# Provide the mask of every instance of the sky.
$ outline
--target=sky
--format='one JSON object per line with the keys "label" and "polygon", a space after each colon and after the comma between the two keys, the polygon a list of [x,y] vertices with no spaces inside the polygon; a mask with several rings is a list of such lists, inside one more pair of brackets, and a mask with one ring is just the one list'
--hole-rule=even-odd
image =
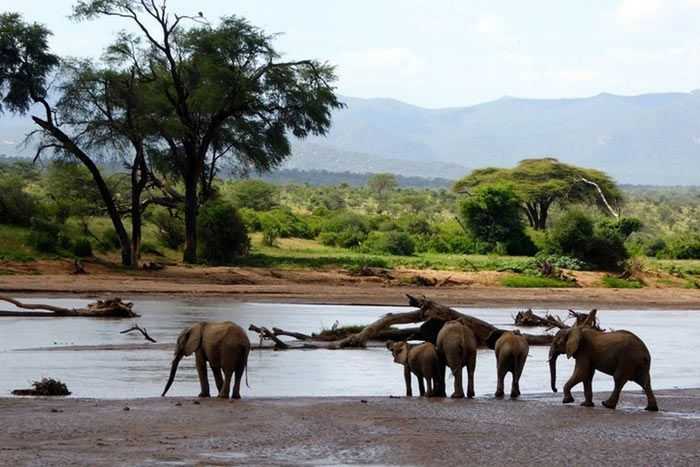
{"label": "sky", "polygon": [[[366,98],[389,97],[426,108],[458,107],[477,104],[507,96],[527,98],[556,98],[587,97],[605,92],[626,95],[660,92],[687,92],[700,87],[700,0],[528,0],[473,1],[467,0],[262,0],[196,1],[170,0],[167,4],[174,13],[196,15],[200,10],[212,25],[223,15],[240,15],[269,33],[281,33],[275,40],[276,47],[289,59],[313,58],[337,65],[337,90],[341,95]],[[125,20],[110,18],[76,23],[67,18],[75,0],[0,0],[0,10],[21,12],[26,20],[45,24],[53,33],[51,48],[60,55],[98,57],[115,32],[131,25]]]}

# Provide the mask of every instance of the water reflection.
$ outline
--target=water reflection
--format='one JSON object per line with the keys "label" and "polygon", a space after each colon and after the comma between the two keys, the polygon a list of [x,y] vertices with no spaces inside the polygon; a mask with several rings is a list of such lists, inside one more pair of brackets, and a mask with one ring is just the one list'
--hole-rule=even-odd
{"label": "water reflection", "polygon": [[[21,351],[25,349],[71,345],[145,343],[140,333],[118,334],[132,325],[132,321],[73,318],[0,318],[0,395],[7,395],[13,388],[28,387],[29,382],[45,376],[62,379],[76,397],[121,398],[158,396],[167,378],[171,354],[165,350],[103,351]],[[276,352],[272,351],[253,351],[250,356],[248,377],[251,388],[242,388],[244,397],[364,395],[369,396],[402,395],[404,391],[401,367],[393,363],[387,350],[380,348],[336,351],[322,350]],[[182,328],[200,320],[218,321],[231,320],[245,328],[251,324],[310,333],[331,325],[337,319],[342,325],[370,323],[384,313],[409,310],[403,307],[342,306],[242,303],[216,299],[182,299],[160,300],[138,298],[134,308],[143,316],[135,320],[160,342],[172,342]],[[642,338],[652,353],[652,380],[654,388],[700,387],[700,374],[693,356],[700,350],[700,314],[696,311],[601,311],[599,317],[606,328],[631,330]],[[526,393],[548,392],[547,347],[532,347],[521,381],[521,392]],[[492,350],[479,350],[476,373],[476,395],[491,395],[495,389],[495,359]],[[192,356],[182,361],[169,395],[196,395],[199,390]],[[500,327],[511,328],[513,309],[462,309],[462,311],[486,320]],[[62,299],[28,300],[67,307],[85,306],[87,300]],[[571,373],[573,362],[562,357],[559,361],[559,387]],[[608,390],[612,388],[612,378],[597,373],[593,390]],[[257,334],[249,333],[251,340],[257,339]],[[640,389],[630,382],[628,389]]]}

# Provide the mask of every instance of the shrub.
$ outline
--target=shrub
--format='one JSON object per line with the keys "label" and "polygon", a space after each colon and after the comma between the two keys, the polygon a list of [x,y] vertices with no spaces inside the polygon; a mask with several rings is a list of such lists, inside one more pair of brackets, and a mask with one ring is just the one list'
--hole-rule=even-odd
{"label": "shrub", "polygon": [[606,276],[602,278],[603,286],[610,288],[642,288],[643,284],[637,280],[633,280],[623,279],[615,277],[610,276]]}
{"label": "shrub", "polygon": [[140,246],[140,254],[149,254],[160,257],[164,257],[163,253],[157,248],[157,246],[149,242],[142,242]]}
{"label": "shrub", "polygon": [[624,244],[622,237],[618,231],[605,224],[594,226],[593,220],[586,214],[578,210],[570,210],[563,214],[549,231],[547,241],[547,252],[569,256],[603,269],[617,269],[624,260],[629,256]]}
{"label": "shrub", "polygon": [[576,286],[576,284],[570,281],[566,281],[552,278],[518,275],[512,275],[501,278],[501,284],[506,287],[538,288],[543,287],[567,288]]}
{"label": "shrub", "polygon": [[114,228],[110,227],[104,231],[101,237],[101,242],[100,247],[105,250],[111,250],[120,248],[120,243],[119,238]]}
{"label": "shrub", "polygon": [[670,252],[670,256],[675,259],[700,259],[700,239],[696,239],[685,242],[678,242],[677,244],[673,245]]}
{"label": "shrub", "polygon": [[666,242],[662,239],[656,239],[651,241],[651,242],[644,246],[644,250],[643,251],[645,255],[651,257],[655,257],[668,248],[667,247]]}
{"label": "shrub", "polygon": [[92,247],[90,240],[86,238],[80,238],[75,241],[72,246],[71,250],[74,255],[78,257],[88,257],[93,256]]}
{"label": "shrub", "polygon": [[369,250],[373,252],[395,255],[406,256],[413,255],[415,248],[415,244],[408,233],[399,231],[391,231],[389,232],[373,232],[368,238],[366,243]]}
{"label": "shrub", "polygon": [[185,229],[183,220],[171,215],[165,211],[157,211],[151,216],[151,220],[157,228],[156,237],[158,243],[171,249],[179,249],[185,242]]}
{"label": "shrub", "polygon": [[28,244],[40,252],[49,253],[55,253],[59,245],[59,240],[60,228],[52,221],[48,219],[40,217],[31,219],[31,223],[30,232],[28,236]]}
{"label": "shrub", "polygon": [[232,184],[231,194],[236,206],[240,208],[244,207],[252,209],[256,211],[267,211],[277,207],[278,203],[279,189],[276,185],[261,180],[250,179],[238,181]]}
{"label": "shrub", "polygon": [[229,264],[237,257],[247,254],[249,243],[245,226],[232,205],[222,201],[209,201],[200,208],[197,224],[199,243],[199,255],[202,260],[214,264]]}
{"label": "shrub", "polygon": [[28,226],[32,218],[37,216],[40,212],[40,205],[38,200],[35,196],[24,191],[24,180],[16,176],[7,176],[0,179],[0,223],[24,226]]}
{"label": "shrub", "polygon": [[604,218],[597,222],[597,226],[599,227],[611,229],[615,231],[621,235],[623,239],[627,239],[633,233],[640,231],[643,225],[640,219],[632,217],[623,217],[618,219],[608,218]]}
{"label": "shrub", "polygon": [[328,245],[337,246],[345,248],[353,248],[361,245],[367,237],[368,229],[366,217],[350,212],[345,211],[336,214],[325,220],[321,226],[321,233],[318,238],[319,242]]}

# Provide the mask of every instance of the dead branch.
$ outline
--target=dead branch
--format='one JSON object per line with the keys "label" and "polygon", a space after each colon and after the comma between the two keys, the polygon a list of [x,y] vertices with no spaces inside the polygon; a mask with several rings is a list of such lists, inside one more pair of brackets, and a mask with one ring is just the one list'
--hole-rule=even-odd
{"label": "dead branch", "polygon": [[579,178],[585,183],[591,185],[595,187],[604,204],[612,215],[618,220],[620,216],[619,208],[616,212],[609,203],[602,190],[598,184],[583,177]]}
{"label": "dead branch", "polygon": [[286,331],[280,328],[273,327],[273,336],[287,336],[295,338],[299,340],[308,340],[313,338],[308,335],[301,333],[296,332]]}
{"label": "dead branch", "polygon": [[543,318],[537,315],[530,309],[518,312],[514,319],[515,326],[528,327],[546,327],[548,330],[554,328],[567,328],[570,326],[566,325],[558,316],[551,315],[548,311]]}
{"label": "dead branch", "polygon": [[[575,318],[575,325],[588,325],[594,329],[598,330],[602,330],[600,327],[599,322],[596,316],[597,310],[595,309],[588,313],[578,313],[573,310],[569,309],[569,317]],[[591,314],[593,314],[592,322],[586,322]]]}
{"label": "dead branch", "polygon": [[0,300],[11,303],[19,308],[33,310],[44,310],[53,312],[55,316],[61,317],[70,316],[92,317],[129,318],[138,317],[139,315],[132,311],[133,302],[124,302],[119,298],[94,302],[87,305],[87,308],[77,309],[71,309],[45,304],[26,304],[5,295],[0,295]]}
{"label": "dead branch", "polygon": [[404,324],[420,322],[425,320],[425,316],[424,311],[419,309],[411,312],[397,313],[389,313],[383,316],[378,320],[362,329],[361,331],[334,342],[330,343],[330,348],[339,349],[349,347],[365,347],[367,340],[375,337],[382,331],[392,325],[399,324]]}
{"label": "dead branch", "polygon": [[140,328],[137,323],[135,325],[128,329],[120,332],[120,334],[123,334],[128,333],[135,330],[140,331],[143,335],[145,339],[151,342],[156,343],[156,340],[155,340],[149,336],[145,328]]}
{"label": "dead branch", "polygon": [[278,348],[285,349],[289,348],[289,345],[279,339],[276,335],[271,332],[265,327],[259,327],[251,324],[248,329],[252,331],[257,332],[260,336],[261,341],[264,339],[269,339],[275,342],[275,347]]}

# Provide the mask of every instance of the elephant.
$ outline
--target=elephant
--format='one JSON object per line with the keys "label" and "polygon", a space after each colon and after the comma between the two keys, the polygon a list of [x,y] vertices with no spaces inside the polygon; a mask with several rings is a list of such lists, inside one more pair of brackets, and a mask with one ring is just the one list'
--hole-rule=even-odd
{"label": "elephant", "polygon": [[[391,350],[395,363],[404,365],[404,377],[406,388],[406,396],[412,396],[411,379],[411,373],[415,374],[418,379],[420,396],[432,397],[434,394],[434,389],[438,387],[439,375],[438,358],[435,346],[429,342],[417,345],[412,345],[405,341],[399,342],[395,342],[390,340],[386,342],[387,349]],[[426,392],[423,380],[425,378],[427,385],[427,390]]]}
{"label": "elephant", "polygon": [[[454,384],[454,392],[451,397],[454,398],[464,398],[464,393],[462,379],[462,368],[466,366],[468,378],[468,384],[467,397],[471,398],[474,397],[474,374],[476,362],[476,349],[477,345],[475,336],[471,329],[458,320],[446,322],[439,332],[437,338],[437,346],[440,363],[441,374],[444,375],[445,364],[449,367],[455,379]],[[444,377],[441,384],[444,389]]]}
{"label": "elephant", "polygon": [[510,397],[515,398],[520,396],[519,382],[529,350],[529,346],[527,340],[521,335],[519,331],[507,331],[498,330],[490,332],[486,340],[487,347],[495,351],[497,370],[497,386],[495,397],[500,398],[504,397],[504,379],[507,372],[511,372],[512,378]]}
{"label": "elephant", "polygon": [[603,406],[614,409],[618,402],[621,390],[627,381],[634,381],[642,387],[647,397],[647,405],[645,409],[649,411],[658,411],[658,406],[651,386],[650,369],[651,359],[649,351],[641,339],[629,331],[621,330],[610,332],[598,331],[586,325],[596,313],[592,311],[585,323],[561,330],[556,334],[550,347],[549,358],[552,391],[556,392],[556,361],[558,356],[565,353],[568,358],[574,357],[576,361],[573,373],[564,386],[564,394],[563,403],[570,403],[574,401],[571,390],[577,383],[583,382],[585,399],[581,406],[593,406],[592,395],[592,380],[596,370],[614,377],[614,389],[608,399],[602,402]]}
{"label": "elephant", "polygon": [[201,388],[200,397],[210,397],[209,384],[206,366],[209,362],[215,380],[219,398],[229,398],[231,378],[235,374],[232,396],[235,400],[240,398],[240,383],[244,372],[247,368],[247,361],[251,345],[246,333],[242,328],[230,321],[220,323],[200,322],[189,328],[184,328],[178,336],[168,381],[161,396],[165,396],[173,381],[180,361],[184,356],[188,356],[194,353],[197,371]]}

